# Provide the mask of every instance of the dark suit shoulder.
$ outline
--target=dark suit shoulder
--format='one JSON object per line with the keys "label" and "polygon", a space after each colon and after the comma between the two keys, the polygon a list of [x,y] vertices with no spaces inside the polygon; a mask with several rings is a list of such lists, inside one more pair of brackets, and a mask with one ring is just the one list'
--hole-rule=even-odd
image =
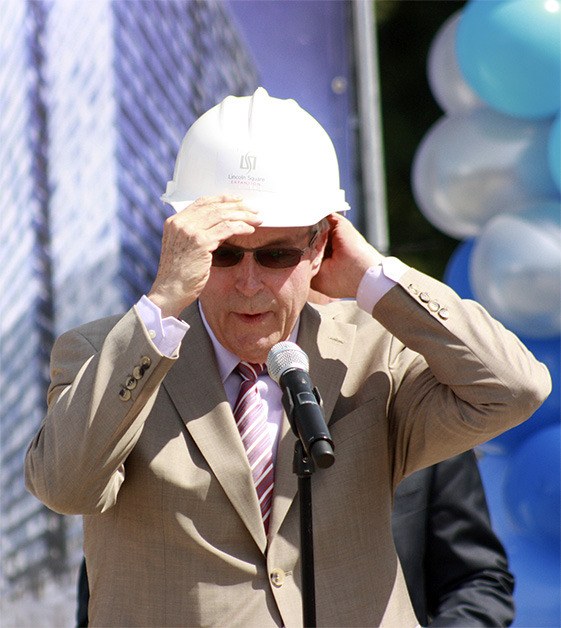
{"label": "dark suit shoulder", "polygon": [[410,512],[417,512],[428,507],[430,500],[431,487],[433,480],[434,467],[430,467],[420,470],[410,475],[401,481],[397,487],[394,497],[394,516],[401,516]]}

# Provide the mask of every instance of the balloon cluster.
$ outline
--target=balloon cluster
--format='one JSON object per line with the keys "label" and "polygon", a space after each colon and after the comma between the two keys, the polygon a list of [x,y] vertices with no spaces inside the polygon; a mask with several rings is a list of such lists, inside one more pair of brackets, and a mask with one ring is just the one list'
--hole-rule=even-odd
{"label": "balloon cluster", "polygon": [[463,297],[479,300],[493,316],[514,332],[551,371],[554,392],[528,422],[487,443],[481,466],[493,517],[506,546],[517,579],[516,598],[518,612],[515,626],[560,626],[560,553],[561,327],[561,0],[470,0],[444,23],[431,44],[427,67],[430,87],[444,114],[424,136],[414,158],[412,180],[415,199],[426,218],[440,230],[461,241],[448,263],[444,279]]}

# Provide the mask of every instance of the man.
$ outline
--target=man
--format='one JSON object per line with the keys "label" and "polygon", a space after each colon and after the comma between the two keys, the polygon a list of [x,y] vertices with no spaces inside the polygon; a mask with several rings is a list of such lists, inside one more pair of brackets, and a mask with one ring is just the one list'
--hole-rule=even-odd
{"label": "man", "polygon": [[[274,99],[260,88],[252,97],[228,98],[202,116],[189,130],[180,148],[173,177],[163,198],[179,212],[166,221],[157,276],[148,295],[123,316],[98,321],[62,335],[53,348],[48,414],[26,455],[26,486],[49,507],[61,513],[84,514],[84,544],[91,593],[89,612],[91,625],[116,626],[298,626],[302,624],[297,483],[292,470],[294,438],[282,409],[280,388],[260,369],[273,345],[286,339],[295,340],[309,357],[311,378],[320,391],[337,458],[335,464],[314,474],[315,600],[319,625],[417,625],[391,538],[391,507],[394,488],[408,474],[465,450],[527,419],[551,391],[550,376],[521,343],[474,302],[461,300],[450,288],[376,251],[338,211],[346,209],[333,147],[323,128],[294,102]],[[314,307],[306,303],[310,286],[333,298],[358,298]],[[253,427],[259,438],[258,445],[247,434]]]}
{"label": "man", "polygon": [[392,523],[394,539],[416,615],[422,626],[440,627],[509,626],[514,619],[514,603],[513,599],[514,579],[509,570],[504,548],[492,529],[485,496],[474,452],[469,451],[415,473],[405,479],[396,490]]}
{"label": "man", "polygon": [[[510,626],[514,617],[514,604],[513,597],[514,579],[508,568],[507,559],[502,545],[492,529],[483,488],[474,452],[469,451],[414,473],[399,484],[395,496],[392,524],[394,540],[416,616],[422,625],[462,628],[480,626]],[[89,593],[86,566],[83,560],[80,570],[78,585],[77,626],[88,626],[88,607]]]}

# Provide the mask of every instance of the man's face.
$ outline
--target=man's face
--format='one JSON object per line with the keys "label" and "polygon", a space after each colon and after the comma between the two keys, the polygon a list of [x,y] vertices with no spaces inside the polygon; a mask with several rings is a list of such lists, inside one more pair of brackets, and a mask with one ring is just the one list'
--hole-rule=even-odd
{"label": "man's face", "polygon": [[[206,319],[220,343],[234,354],[247,361],[264,363],[272,346],[288,337],[306,301],[313,276],[318,272],[321,262],[325,240],[325,236],[317,238],[312,248],[306,250],[297,266],[285,268],[268,268],[260,265],[248,251],[236,265],[228,267],[212,267],[208,281],[200,296],[200,300]],[[260,227],[253,234],[229,238],[224,244],[244,248],[294,247],[305,249],[308,245],[311,234],[310,227],[284,228],[270,228]]]}

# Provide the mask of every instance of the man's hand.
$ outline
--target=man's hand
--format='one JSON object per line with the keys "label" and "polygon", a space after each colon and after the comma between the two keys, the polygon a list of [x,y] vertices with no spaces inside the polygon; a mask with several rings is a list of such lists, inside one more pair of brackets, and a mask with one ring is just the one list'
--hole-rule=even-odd
{"label": "man's hand", "polygon": [[328,218],[331,225],[325,256],[319,271],[312,281],[311,288],[331,298],[352,298],[356,297],[359,284],[367,269],[381,262],[383,257],[374,247],[370,245],[356,229],[349,220],[338,214],[331,214]]}
{"label": "man's hand", "polygon": [[160,259],[157,275],[148,296],[162,310],[162,317],[171,316],[178,317],[182,310],[196,300],[206,284],[209,276],[213,252],[222,242],[235,235],[251,234],[261,222],[255,211],[245,207],[240,197],[226,196],[218,197],[202,197],[180,212],[167,219],[164,226]]}

